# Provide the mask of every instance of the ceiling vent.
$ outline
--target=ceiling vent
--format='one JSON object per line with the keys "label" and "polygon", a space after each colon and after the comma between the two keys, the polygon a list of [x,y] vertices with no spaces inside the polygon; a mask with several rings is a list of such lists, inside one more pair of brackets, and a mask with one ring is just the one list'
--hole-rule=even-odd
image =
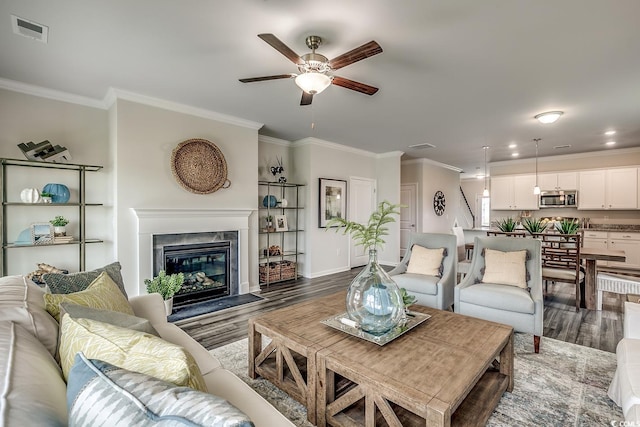
{"label": "ceiling vent", "polygon": [[11,15],[13,31],[16,34],[45,43],[47,43],[48,39],[48,27],[38,23],[26,19]]}
{"label": "ceiling vent", "polygon": [[564,144],[566,145],[560,145],[552,147],[555,149],[563,149],[570,148],[571,146],[571,144]]}
{"label": "ceiling vent", "polygon": [[436,146],[432,144],[428,143],[422,143],[418,144],[411,145],[407,148],[417,149],[430,148],[435,148]]}

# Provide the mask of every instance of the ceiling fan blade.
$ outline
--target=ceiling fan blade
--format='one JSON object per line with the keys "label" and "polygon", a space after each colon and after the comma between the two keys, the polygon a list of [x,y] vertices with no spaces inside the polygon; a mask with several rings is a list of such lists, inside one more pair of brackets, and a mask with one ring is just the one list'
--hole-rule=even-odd
{"label": "ceiling fan blade", "polygon": [[260,34],[257,36],[263,40],[286,57],[295,64],[300,65],[305,64],[301,57],[291,49],[280,40],[276,36],[272,34]]}
{"label": "ceiling fan blade", "polygon": [[301,106],[305,105],[309,105],[311,104],[313,99],[313,95],[306,92],[302,91],[302,96],[300,104]]}
{"label": "ceiling fan blade", "polygon": [[295,78],[297,74],[290,73],[289,74],[285,74],[268,76],[249,78],[239,79],[239,81],[245,83],[263,81],[279,79],[291,78]]}
{"label": "ceiling fan blade", "polygon": [[375,87],[359,82],[348,79],[342,77],[334,76],[332,82],[332,84],[339,86],[359,92],[369,95],[375,94],[379,89]]}
{"label": "ceiling fan blade", "polygon": [[378,54],[383,51],[376,41],[370,41],[370,42],[343,54],[329,61],[329,64],[333,70],[336,70],[356,62]]}

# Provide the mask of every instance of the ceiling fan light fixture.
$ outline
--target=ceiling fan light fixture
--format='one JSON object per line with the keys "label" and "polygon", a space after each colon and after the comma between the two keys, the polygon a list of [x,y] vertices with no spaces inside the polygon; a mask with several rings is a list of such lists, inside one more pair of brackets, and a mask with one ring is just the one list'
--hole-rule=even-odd
{"label": "ceiling fan light fixture", "polygon": [[535,115],[534,118],[538,120],[540,123],[547,124],[551,124],[558,120],[563,113],[562,111],[548,111],[550,112],[546,112]]}
{"label": "ceiling fan light fixture", "polygon": [[312,95],[318,94],[325,90],[331,83],[332,78],[327,75],[322,73],[312,72],[299,74],[295,79],[295,82],[297,86],[305,92]]}

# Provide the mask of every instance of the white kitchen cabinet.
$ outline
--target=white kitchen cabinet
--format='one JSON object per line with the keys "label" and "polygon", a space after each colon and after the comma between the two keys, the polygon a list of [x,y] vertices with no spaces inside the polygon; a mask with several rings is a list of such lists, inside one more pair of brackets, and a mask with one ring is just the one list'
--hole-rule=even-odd
{"label": "white kitchen cabinet", "polygon": [[640,268],[640,233],[622,232],[609,232],[608,241],[608,245],[609,249],[618,250],[622,250],[625,252],[626,260],[625,262],[617,262],[609,261],[608,265],[611,267]]}
{"label": "white kitchen cabinet", "polygon": [[533,189],[535,185],[535,175],[515,175],[503,176],[491,178],[491,210],[538,210],[538,196],[533,194]]}
{"label": "white kitchen cabinet", "polygon": [[617,169],[597,170],[581,171],[579,174],[579,184],[578,209],[606,210],[609,209],[637,209],[638,193],[638,168],[619,168]]}
{"label": "white kitchen cabinet", "polygon": [[578,176],[577,172],[560,172],[558,173],[544,173],[538,175],[538,184],[542,191],[557,190],[578,190]]}
{"label": "white kitchen cabinet", "polygon": [[[608,249],[608,233],[605,231],[594,231],[584,230],[584,239],[583,246],[585,247],[601,249]],[[598,266],[604,266],[609,265],[607,261],[599,260],[596,262]]]}

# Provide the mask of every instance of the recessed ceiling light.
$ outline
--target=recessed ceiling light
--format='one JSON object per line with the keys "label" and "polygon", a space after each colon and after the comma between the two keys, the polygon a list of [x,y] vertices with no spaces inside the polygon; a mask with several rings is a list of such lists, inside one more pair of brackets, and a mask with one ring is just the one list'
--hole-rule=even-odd
{"label": "recessed ceiling light", "polygon": [[610,131],[606,131],[605,134],[605,135],[610,136],[616,134],[616,131],[614,130],[608,130]]}
{"label": "recessed ceiling light", "polygon": [[605,145],[607,145],[611,146],[616,144],[616,141],[609,141],[605,143],[607,144]]}
{"label": "recessed ceiling light", "polygon": [[517,144],[513,143],[512,143],[510,144],[509,144],[508,148],[512,149],[517,147]]}
{"label": "recessed ceiling light", "polygon": [[535,115],[534,118],[538,120],[541,123],[545,124],[549,124],[553,123],[558,120],[563,113],[562,111],[548,111],[550,112],[546,112]]}
{"label": "recessed ceiling light", "polygon": [[518,152],[514,152],[510,155],[513,157],[518,157],[519,155],[519,153]]}

